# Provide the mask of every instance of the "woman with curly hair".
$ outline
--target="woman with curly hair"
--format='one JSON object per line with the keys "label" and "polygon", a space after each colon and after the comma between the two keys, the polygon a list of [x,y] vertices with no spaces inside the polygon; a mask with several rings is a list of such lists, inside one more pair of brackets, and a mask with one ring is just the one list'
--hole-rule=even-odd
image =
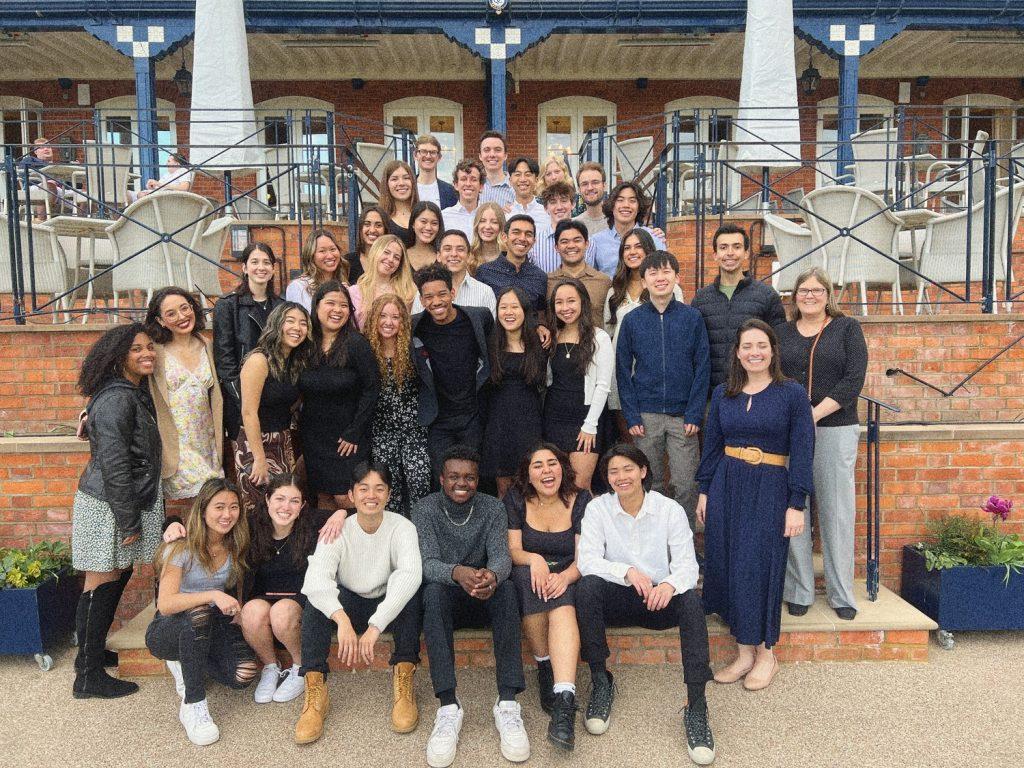
{"label": "woman with curly hair", "polygon": [[347,281],[351,286],[363,275],[368,265],[368,252],[373,243],[381,236],[388,233],[390,219],[386,213],[380,206],[374,205],[363,209],[358,222],[357,249],[345,255],[345,259],[348,264],[348,277]]}
{"label": "woman with curly hair", "polygon": [[368,269],[350,289],[353,315],[358,328],[364,328],[365,313],[376,299],[386,294],[397,294],[405,303],[407,308],[411,306],[416,290],[405,246],[398,236],[390,234],[379,237],[370,250],[368,259],[369,263]]}
{"label": "woman with curly hair", "polygon": [[409,517],[413,505],[430,492],[431,470],[427,447],[427,430],[418,421],[418,392],[419,380],[411,358],[411,317],[403,301],[393,294],[387,294],[375,300],[367,315],[365,334],[377,362],[381,384],[380,397],[374,415],[371,431],[372,461],[389,467],[393,480],[387,510]]}
{"label": "woman with curly hair", "polygon": [[117,326],[104,334],[88,352],[79,374],[78,389],[88,400],[84,430],[89,442],[90,459],[80,478],[72,509],[72,566],[86,577],[76,614],[78,644],[73,691],[74,698],[114,698],[137,692],[137,684],[112,677],[104,671],[106,636],[135,562],[150,562],[158,545],[164,515],[160,485],[161,445],[154,406],[146,384],[156,362],[155,344],[141,323]]}
{"label": "woman with curly hair", "polygon": [[300,263],[302,275],[289,283],[285,296],[286,300],[299,304],[310,312],[313,297],[320,285],[329,280],[337,280],[344,283],[349,281],[348,262],[343,258],[341,249],[333,234],[325,229],[318,229],[309,234],[304,243],[300,255]]}
{"label": "woman with curly hair", "polygon": [[404,242],[411,270],[414,272],[436,261],[441,237],[444,230],[443,219],[440,208],[434,203],[427,201],[420,201],[412,208],[409,236]]}
{"label": "woman with curly hair", "polygon": [[492,201],[480,205],[474,214],[471,239],[469,273],[475,275],[477,268],[483,264],[497,259],[503,250],[501,241],[501,237],[505,227],[506,219],[505,213],[497,203]]}

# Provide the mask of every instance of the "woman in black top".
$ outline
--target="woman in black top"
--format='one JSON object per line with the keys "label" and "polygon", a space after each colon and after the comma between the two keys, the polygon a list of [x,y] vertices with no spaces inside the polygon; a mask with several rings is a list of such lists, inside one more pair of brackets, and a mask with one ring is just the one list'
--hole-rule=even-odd
{"label": "woman in black top", "polygon": [[511,485],[513,477],[526,453],[542,439],[542,418],[541,393],[546,379],[546,354],[538,338],[536,320],[525,293],[519,287],[507,287],[497,293],[497,320],[489,340],[491,374],[484,400],[485,426],[481,472],[485,477],[496,477],[498,497],[503,497]]}
{"label": "woman in black top", "polygon": [[371,206],[364,208],[359,218],[358,229],[357,249],[345,255],[349,267],[347,281],[349,285],[354,285],[363,274],[368,266],[368,255],[370,247],[380,236],[389,232],[390,220],[386,212],[380,206]]}
{"label": "woman in black top", "polygon": [[[827,600],[840,618],[850,620],[856,616],[856,603],[853,592],[854,562],[854,528],[856,512],[854,475],[860,431],[857,408],[859,394],[864,384],[868,358],[866,343],[858,321],[841,313],[836,306],[831,281],[823,270],[814,267],[797,277],[794,292],[794,320],[777,328],[783,373],[804,386],[810,396],[816,426],[814,460],[814,499],[822,544]],[[803,533],[790,541],[784,597],[791,615],[804,615],[814,600],[814,579],[809,511]]]}
{"label": "woman in black top", "polygon": [[256,345],[270,314],[283,300],[275,291],[274,276],[277,260],[271,246],[261,242],[252,242],[243,250],[240,260],[242,264],[242,279],[239,286],[216,302],[213,312],[213,344],[214,362],[224,401],[223,427],[229,439],[234,439],[241,427],[241,394],[240,373],[245,358]]}
{"label": "woman in black top", "polygon": [[299,376],[299,387],[304,399],[299,425],[309,487],[318,494],[318,508],[347,509],[352,505],[347,493],[351,487],[351,469],[369,456],[369,426],[378,398],[380,385],[377,363],[369,344],[356,330],[349,291],[342,283],[331,280],[319,286],[313,300],[312,325],[315,354],[314,363]]}
{"label": "woman in black top", "polygon": [[541,705],[551,715],[557,698],[575,695],[575,679],[580,643],[574,604],[575,585],[581,577],[575,559],[582,519],[592,494],[576,487],[574,472],[567,455],[552,443],[541,443],[521,463],[514,485],[503,499],[508,513],[509,547],[513,565],[512,578],[520,598],[524,634],[537,661]]}

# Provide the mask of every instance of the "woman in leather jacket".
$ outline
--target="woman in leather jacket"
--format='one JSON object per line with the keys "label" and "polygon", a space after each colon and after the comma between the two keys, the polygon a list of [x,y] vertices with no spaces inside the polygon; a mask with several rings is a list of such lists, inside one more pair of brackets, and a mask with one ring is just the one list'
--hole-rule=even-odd
{"label": "woman in leather jacket", "polygon": [[85,573],[84,590],[79,600],[76,618],[78,644],[73,691],[74,698],[114,698],[137,692],[138,685],[109,676],[104,670],[106,636],[135,562],[150,562],[159,543],[164,514],[161,490],[161,443],[154,406],[146,383],[155,366],[155,344],[141,323],[118,326],[104,334],[93,346],[84,360],[78,382],[79,391],[89,399],[85,427],[91,457],[80,479],[72,510],[72,566]]}
{"label": "woman in leather jacket", "polygon": [[252,242],[243,250],[241,258],[243,276],[239,286],[216,302],[213,313],[214,347],[214,361],[223,396],[224,410],[224,428],[228,437],[234,440],[242,426],[240,373],[245,358],[256,345],[270,313],[285,300],[275,293],[274,276],[277,260],[272,248],[265,243]]}

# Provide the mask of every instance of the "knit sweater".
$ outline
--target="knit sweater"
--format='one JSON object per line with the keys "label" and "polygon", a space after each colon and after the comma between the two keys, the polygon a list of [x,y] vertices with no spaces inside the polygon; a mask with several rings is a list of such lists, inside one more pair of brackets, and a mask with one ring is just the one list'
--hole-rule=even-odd
{"label": "knit sweater", "polygon": [[331,543],[320,542],[310,558],[302,589],[312,605],[328,617],[344,608],[339,600],[339,585],[365,598],[372,599],[385,597],[367,623],[384,632],[418,590],[422,580],[422,568],[416,528],[401,515],[385,511],[381,525],[373,534],[366,533],[354,516],[347,520],[339,537]]}
{"label": "knit sweater", "polygon": [[467,503],[457,504],[442,491],[433,493],[420,500],[412,510],[411,516],[419,536],[419,543],[423,564],[423,582],[456,585],[452,575],[453,568],[460,565],[476,568],[486,568],[494,573],[499,583],[510,576],[512,564],[508,546],[507,523],[507,512],[501,501],[487,494],[477,493]]}

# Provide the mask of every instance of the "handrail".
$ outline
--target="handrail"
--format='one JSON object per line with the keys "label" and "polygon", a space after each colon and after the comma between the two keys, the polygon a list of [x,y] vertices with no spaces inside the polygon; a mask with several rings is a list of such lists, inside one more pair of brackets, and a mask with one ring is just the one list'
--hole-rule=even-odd
{"label": "handrail", "polygon": [[1022,341],[1024,340],[1023,334],[1001,348],[998,352],[979,365],[951,389],[946,390],[918,376],[898,367],[886,369],[885,376],[892,378],[902,375],[946,397],[950,397],[963,387],[972,379],[996,360]]}
{"label": "handrail", "polygon": [[867,550],[866,573],[866,582],[869,599],[876,602],[879,589],[880,567],[880,520],[881,514],[880,491],[880,412],[882,408],[894,413],[901,412],[899,407],[860,393],[859,398],[867,403],[866,446],[866,546]]}

